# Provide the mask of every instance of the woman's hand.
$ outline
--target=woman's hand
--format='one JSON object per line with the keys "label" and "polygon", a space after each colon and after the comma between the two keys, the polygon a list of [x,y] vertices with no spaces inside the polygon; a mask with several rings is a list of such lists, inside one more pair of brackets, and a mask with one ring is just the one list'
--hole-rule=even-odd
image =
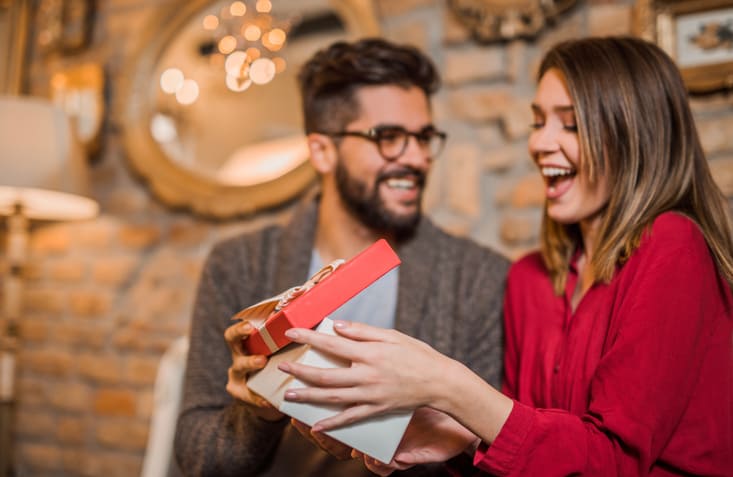
{"label": "woman's hand", "polygon": [[292,329],[285,333],[293,341],[308,344],[322,351],[351,361],[351,368],[324,369],[291,362],[280,364],[279,369],[307,383],[309,388],[287,390],[284,399],[293,401],[348,406],[344,411],[313,426],[314,431],[326,430],[390,411],[412,409],[425,405],[439,408],[446,390],[443,380],[448,373],[458,372],[458,363],[437,352],[427,344],[396,331],[372,327],[364,324],[336,321],[333,328],[342,336],[332,336],[305,329]]}
{"label": "woman's hand", "polygon": [[263,398],[250,390],[247,386],[247,378],[249,374],[262,368],[267,364],[267,357],[260,355],[249,355],[244,351],[243,341],[254,331],[254,327],[247,321],[233,324],[225,330],[224,336],[232,354],[232,364],[228,370],[228,378],[226,389],[231,396],[251,406],[255,414],[264,419],[273,421],[281,419],[285,416]]}
{"label": "woman's hand", "polygon": [[392,461],[386,464],[356,451],[352,452],[353,457],[362,458],[365,466],[372,472],[381,476],[386,476],[397,470],[407,469],[415,465],[439,462],[444,462],[465,451],[472,452],[475,445],[479,442],[479,438],[448,415],[427,407],[421,407],[416,410],[409,424]]}

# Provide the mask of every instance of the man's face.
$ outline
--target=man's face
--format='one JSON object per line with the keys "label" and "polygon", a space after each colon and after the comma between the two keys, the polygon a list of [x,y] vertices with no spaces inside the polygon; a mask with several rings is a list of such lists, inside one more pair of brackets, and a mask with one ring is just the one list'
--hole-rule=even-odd
{"label": "man's face", "polygon": [[[351,213],[371,229],[400,237],[409,235],[420,221],[422,195],[432,158],[426,148],[420,145],[416,139],[410,136],[403,153],[392,161],[385,160],[376,143],[361,137],[344,136],[338,144],[339,157],[335,172],[337,189],[342,200]],[[421,89],[414,87],[407,89],[396,86],[371,86],[360,89],[357,93],[361,113],[357,119],[346,126],[344,131],[366,131],[372,128],[389,127],[400,127],[412,132],[421,131],[432,126],[432,121],[428,100]]]}

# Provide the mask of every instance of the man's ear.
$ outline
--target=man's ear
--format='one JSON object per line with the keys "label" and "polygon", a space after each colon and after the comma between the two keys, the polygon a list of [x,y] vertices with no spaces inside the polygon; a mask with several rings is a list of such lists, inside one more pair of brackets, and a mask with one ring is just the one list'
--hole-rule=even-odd
{"label": "man's ear", "polygon": [[321,174],[327,174],[333,171],[335,167],[337,159],[337,153],[335,145],[330,137],[322,134],[314,133],[307,134],[307,142],[310,154],[310,161],[313,167]]}

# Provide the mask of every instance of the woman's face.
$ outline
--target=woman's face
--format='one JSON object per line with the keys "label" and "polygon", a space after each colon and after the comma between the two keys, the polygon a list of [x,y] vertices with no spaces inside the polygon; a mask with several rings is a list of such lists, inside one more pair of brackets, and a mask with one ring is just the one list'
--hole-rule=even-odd
{"label": "woman's face", "polygon": [[608,202],[609,196],[607,177],[599,177],[594,185],[589,182],[588,169],[580,155],[580,146],[577,125],[572,102],[561,73],[555,69],[549,69],[540,80],[532,106],[534,118],[533,129],[529,139],[529,151],[538,167],[546,185],[545,191],[547,212],[550,218],[562,224],[583,223],[599,223],[600,212]]}

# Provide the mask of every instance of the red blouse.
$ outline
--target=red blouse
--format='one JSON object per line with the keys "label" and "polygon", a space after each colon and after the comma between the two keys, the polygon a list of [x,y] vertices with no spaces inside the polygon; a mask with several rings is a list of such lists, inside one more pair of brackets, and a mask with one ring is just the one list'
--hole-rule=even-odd
{"label": "red blouse", "polygon": [[733,298],[725,281],[720,277],[702,234],[693,222],[680,214],[666,213],[659,216],[633,256],[617,272],[610,284],[596,284],[585,294],[574,313],[569,303],[579,275],[571,265],[565,294],[556,297],[539,254],[530,255],[515,263],[509,274],[505,304],[506,340],[504,393],[516,400],[511,414],[491,446],[480,446],[473,459],[476,466],[496,475],[556,476],[563,475],[621,476],[716,475],[733,476]]}

